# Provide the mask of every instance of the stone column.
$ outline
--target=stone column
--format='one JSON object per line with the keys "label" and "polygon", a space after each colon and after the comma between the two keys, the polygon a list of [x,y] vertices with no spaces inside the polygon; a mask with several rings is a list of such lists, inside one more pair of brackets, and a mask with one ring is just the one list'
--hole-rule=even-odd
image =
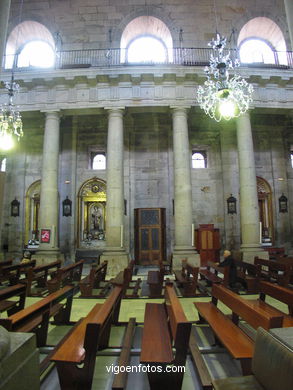
{"label": "stone column", "polygon": [[290,39],[291,45],[291,50],[293,50],[293,0],[284,0],[286,13],[288,27]]}
{"label": "stone column", "polygon": [[187,108],[183,107],[175,107],[172,112],[173,118],[173,145],[174,167],[174,219],[175,239],[173,253],[173,268],[176,269],[181,268],[181,261],[183,258],[187,258],[189,262],[197,266],[199,265],[200,261],[199,256],[192,245],[192,234],[194,234],[192,227],[192,202],[191,179],[191,160],[188,135]]}
{"label": "stone column", "polygon": [[41,231],[40,234],[40,251],[37,252],[37,258],[40,263],[47,263],[57,259],[60,255],[58,239],[58,214],[59,209],[58,188],[58,176],[59,154],[60,122],[59,113],[55,111],[50,112],[46,112],[43,151],[42,173],[41,182],[40,205],[40,212],[39,223],[40,229],[50,230],[49,242],[41,242]]}
{"label": "stone column", "polygon": [[253,143],[250,118],[249,114],[247,113],[237,118],[237,139],[238,149],[239,171],[240,197],[241,238],[241,252],[243,252],[243,260],[249,262],[253,263],[254,259],[254,256],[267,257],[268,252],[263,251],[260,244],[260,233],[259,214],[257,190],[255,166]]}
{"label": "stone column", "polygon": [[123,136],[123,109],[118,108],[109,109],[108,128],[107,151],[107,194],[106,217],[106,249],[101,257],[101,261],[108,260],[107,272],[109,276],[114,276],[128,265],[128,256],[124,248],[124,174],[123,153],[124,149]]}
{"label": "stone column", "polygon": [[0,3],[0,60],[1,58],[0,66],[0,70],[2,67],[3,57],[5,52],[6,42],[7,30],[10,11],[11,0],[1,0]]}

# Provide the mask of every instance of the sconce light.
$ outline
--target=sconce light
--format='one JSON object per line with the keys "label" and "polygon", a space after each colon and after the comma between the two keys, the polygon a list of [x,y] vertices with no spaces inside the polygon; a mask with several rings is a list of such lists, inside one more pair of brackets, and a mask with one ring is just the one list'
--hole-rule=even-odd
{"label": "sconce light", "polygon": [[15,198],[11,203],[11,216],[16,217],[20,216],[19,215],[20,206],[20,202]]}
{"label": "sconce light", "polygon": [[236,214],[237,212],[237,208],[236,206],[237,200],[236,198],[232,196],[232,193],[228,199],[227,197],[227,208],[228,214]]}
{"label": "sconce light", "polygon": [[283,193],[281,197],[280,195],[279,202],[279,212],[282,213],[287,213],[288,211],[288,200],[287,198]]}
{"label": "sconce light", "polygon": [[62,203],[63,215],[63,216],[68,217],[68,216],[72,216],[72,202],[68,197],[67,195],[66,198]]}

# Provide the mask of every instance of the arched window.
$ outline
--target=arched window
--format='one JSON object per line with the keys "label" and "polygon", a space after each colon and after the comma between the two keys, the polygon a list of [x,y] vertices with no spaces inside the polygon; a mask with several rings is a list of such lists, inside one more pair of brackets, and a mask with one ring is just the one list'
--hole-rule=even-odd
{"label": "arched window", "polygon": [[202,151],[194,151],[192,154],[192,168],[206,168],[207,166],[207,159],[206,152]]}
{"label": "arched window", "polygon": [[244,25],[240,31],[237,42],[240,53],[240,58],[242,63],[258,63],[287,65],[286,46],[285,40],[282,32],[279,26],[271,19],[264,17],[257,17],[250,20]]}
{"label": "arched window", "polygon": [[257,63],[274,64],[275,62],[274,54],[271,47],[264,41],[259,39],[248,39],[241,44],[239,51],[240,55],[240,59],[242,63]]}
{"label": "arched window", "polygon": [[32,41],[26,44],[25,45],[19,54],[18,58],[17,67],[27,67],[31,66],[40,67],[50,67],[54,66],[55,59],[55,55],[54,51],[50,45],[46,42],[35,40],[37,41]]}
{"label": "arched window", "polygon": [[[5,68],[11,68],[15,65],[21,67],[35,66],[40,67],[51,67],[54,65],[55,57],[55,41],[50,31],[42,24],[31,20],[27,20],[17,25],[11,32],[7,40],[5,56],[6,54],[5,64]],[[15,64],[15,55],[18,54],[17,64]]]}
{"label": "arched window", "polygon": [[156,17],[150,15],[148,16],[140,16],[134,19],[127,24],[121,36],[120,46],[121,50],[121,62],[142,63],[148,63],[152,62],[154,63],[169,62],[173,60],[173,41],[170,30],[164,22]]}
{"label": "arched window", "polygon": [[94,155],[93,154],[92,163],[92,169],[95,170],[105,170],[106,168],[106,158],[105,154],[99,153]]}
{"label": "arched window", "polygon": [[148,36],[139,37],[131,42],[127,49],[127,62],[130,63],[162,63],[166,62],[167,58],[167,49],[162,41],[154,37]]}
{"label": "arched window", "polygon": [[6,160],[7,162],[6,158],[3,158],[1,162],[1,172],[6,172]]}

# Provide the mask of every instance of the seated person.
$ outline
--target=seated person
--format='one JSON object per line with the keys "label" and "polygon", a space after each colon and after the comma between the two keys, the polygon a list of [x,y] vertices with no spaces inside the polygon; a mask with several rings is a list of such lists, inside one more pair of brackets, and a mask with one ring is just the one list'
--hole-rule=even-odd
{"label": "seated person", "polygon": [[219,263],[214,263],[220,267],[230,267],[229,274],[229,286],[234,289],[236,282],[240,281],[237,277],[237,269],[233,258],[230,251],[229,250],[225,250],[223,254],[224,259],[223,261]]}
{"label": "seated person", "polygon": [[23,257],[20,263],[22,264],[29,263],[31,260],[31,253],[28,251],[24,251],[23,256]]}

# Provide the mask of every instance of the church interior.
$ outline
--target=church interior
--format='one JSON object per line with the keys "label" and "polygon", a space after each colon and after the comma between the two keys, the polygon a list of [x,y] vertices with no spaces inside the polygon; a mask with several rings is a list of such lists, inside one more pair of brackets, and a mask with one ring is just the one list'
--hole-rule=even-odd
{"label": "church interior", "polygon": [[25,390],[155,389],[293,390],[293,178],[293,0],[241,1],[237,0],[0,0],[0,390]]}

